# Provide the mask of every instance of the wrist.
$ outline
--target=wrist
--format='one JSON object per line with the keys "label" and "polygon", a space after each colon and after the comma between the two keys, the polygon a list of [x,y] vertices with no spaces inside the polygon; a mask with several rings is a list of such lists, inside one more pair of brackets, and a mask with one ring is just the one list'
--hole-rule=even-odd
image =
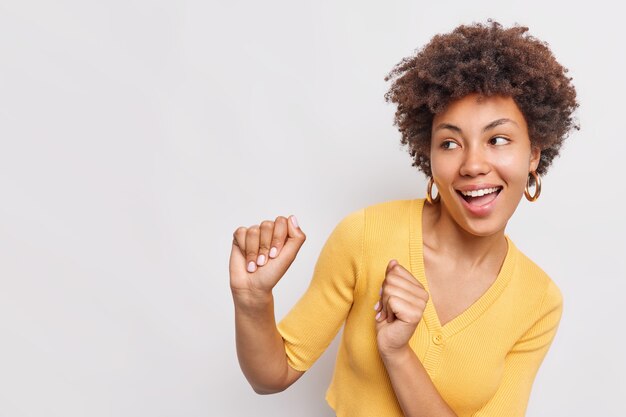
{"label": "wrist", "polygon": [[406,344],[400,347],[389,347],[383,348],[379,347],[379,352],[381,357],[383,361],[386,365],[397,362],[405,363],[406,359],[415,354],[408,344]]}
{"label": "wrist", "polygon": [[239,290],[231,289],[233,300],[236,310],[239,310],[253,312],[266,309],[269,307],[273,306],[273,295],[272,291],[252,290]]}

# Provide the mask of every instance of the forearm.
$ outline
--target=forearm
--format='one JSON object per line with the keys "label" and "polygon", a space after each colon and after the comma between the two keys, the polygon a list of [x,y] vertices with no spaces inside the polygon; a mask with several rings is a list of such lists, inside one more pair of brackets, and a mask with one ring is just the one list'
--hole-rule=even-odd
{"label": "forearm", "polygon": [[266,299],[249,302],[243,302],[234,297],[235,311],[236,343],[237,353],[240,366],[245,376],[255,391],[260,394],[266,394],[278,392],[284,390],[288,385],[289,366],[287,362],[283,340],[277,329],[274,314],[274,303],[271,292]]}
{"label": "forearm", "polygon": [[446,403],[440,395],[422,364],[408,345],[404,349],[390,354],[381,354],[385,366],[397,398],[405,417],[457,417],[453,410]]}

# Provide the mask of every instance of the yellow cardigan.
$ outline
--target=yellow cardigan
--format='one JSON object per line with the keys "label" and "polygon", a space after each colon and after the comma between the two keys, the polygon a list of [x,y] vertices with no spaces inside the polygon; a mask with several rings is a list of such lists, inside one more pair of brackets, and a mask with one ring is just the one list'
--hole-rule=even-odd
{"label": "yellow cardigan", "polygon": [[[349,214],[338,223],[321,250],[309,288],[277,326],[284,340],[289,364],[296,370],[304,371],[310,368],[328,346],[345,322],[332,380],[325,398],[339,417],[388,417],[403,416],[377,348],[373,305],[378,299],[387,263],[393,258],[410,271],[428,291],[428,284],[425,277],[422,250],[421,217],[424,199],[389,201],[372,205]],[[560,290],[543,271],[515,247],[507,235],[508,251],[497,279],[477,301],[455,319],[441,326],[432,302],[428,301],[422,319],[409,343],[421,361],[441,395],[459,417],[519,417],[524,416],[535,375],[554,338],[561,318],[563,302]]]}

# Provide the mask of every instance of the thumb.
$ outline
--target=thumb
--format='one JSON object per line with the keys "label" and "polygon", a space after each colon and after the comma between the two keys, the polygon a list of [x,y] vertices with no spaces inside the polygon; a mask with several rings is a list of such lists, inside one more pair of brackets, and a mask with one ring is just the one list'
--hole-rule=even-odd
{"label": "thumb", "polygon": [[288,235],[285,244],[281,250],[279,257],[275,260],[283,260],[287,263],[286,267],[288,267],[294,259],[306,239],[306,236],[300,227],[295,216],[291,215],[288,219]]}
{"label": "thumb", "polygon": [[392,268],[399,263],[396,261],[398,260],[392,259],[388,264],[386,268],[385,275],[387,275]]}
{"label": "thumb", "polygon": [[229,263],[231,268],[238,266],[243,265],[245,270],[246,259],[235,239],[233,239],[232,243]]}

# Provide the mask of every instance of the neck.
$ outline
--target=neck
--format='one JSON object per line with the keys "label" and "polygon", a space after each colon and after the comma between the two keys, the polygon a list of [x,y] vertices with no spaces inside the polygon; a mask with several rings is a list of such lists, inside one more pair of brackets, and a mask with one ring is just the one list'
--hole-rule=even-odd
{"label": "neck", "polygon": [[424,246],[457,264],[463,264],[470,268],[478,267],[487,263],[500,263],[506,255],[508,247],[504,233],[504,228],[491,235],[479,236],[469,233],[456,222],[445,208],[441,202],[434,205],[425,202],[423,212],[423,240]]}

